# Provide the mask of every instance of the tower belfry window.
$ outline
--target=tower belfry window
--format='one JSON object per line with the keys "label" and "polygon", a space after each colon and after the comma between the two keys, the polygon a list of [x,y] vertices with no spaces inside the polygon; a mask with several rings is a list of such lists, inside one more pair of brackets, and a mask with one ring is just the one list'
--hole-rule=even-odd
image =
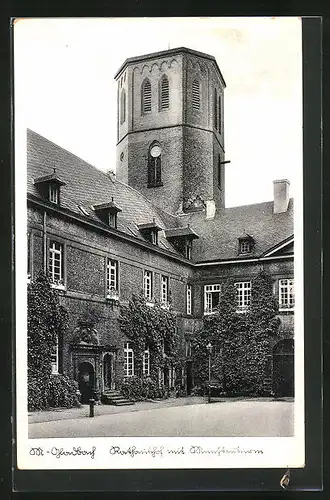
{"label": "tower belfry window", "polygon": [[200,83],[198,79],[195,79],[192,84],[192,105],[193,109],[200,109]]}
{"label": "tower belfry window", "polygon": [[161,149],[158,144],[154,144],[149,148],[148,163],[148,187],[162,186],[161,177]]}
{"label": "tower belfry window", "polygon": [[161,78],[160,87],[160,110],[167,109],[169,108],[169,81],[166,75],[165,75]]}
{"label": "tower belfry window", "polygon": [[142,84],[141,91],[141,104],[142,114],[146,113],[151,112],[151,84],[149,80],[150,79],[145,79]]}
{"label": "tower belfry window", "polygon": [[121,94],[120,109],[120,122],[121,124],[125,122],[126,116],[126,94],[125,90],[122,90]]}

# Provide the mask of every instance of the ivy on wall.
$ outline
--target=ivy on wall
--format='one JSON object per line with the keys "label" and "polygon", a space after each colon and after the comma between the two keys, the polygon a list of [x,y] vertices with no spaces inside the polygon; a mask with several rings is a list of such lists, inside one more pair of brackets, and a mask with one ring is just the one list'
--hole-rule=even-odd
{"label": "ivy on wall", "polygon": [[213,347],[211,358],[211,369],[212,379],[216,379],[227,394],[263,394],[263,386],[270,347],[273,340],[278,334],[280,323],[278,315],[278,303],[273,294],[273,280],[265,271],[261,271],[258,275],[251,280],[251,305],[248,311],[244,313],[237,313],[237,305],[236,288],[233,282],[229,281],[222,286],[219,304],[216,313],[205,317],[202,328],[193,339],[192,347],[194,374],[195,382],[206,388],[208,381],[208,352],[206,346],[210,341]]}
{"label": "ivy on wall", "polygon": [[65,406],[69,407],[79,405],[76,382],[63,375],[52,375],[51,368],[52,354],[58,338],[62,338],[68,319],[68,314],[66,310],[59,302],[58,293],[51,288],[49,281],[44,274],[39,274],[28,286],[27,300],[28,310],[27,322],[28,342],[28,404],[29,410],[33,410],[59,406]]}
{"label": "ivy on wall", "polygon": [[135,375],[141,377],[143,373],[143,353],[147,347],[150,353],[150,376],[154,381],[158,381],[159,370],[166,367],[175,366],[178,360],[178,343],[175,314],[171,310],[163,308],[158,301],[149,306],[145,299],[142,295],[133,295],[127,306],[121,306],[119,322],[122,331],[132,345],[134,356]]}

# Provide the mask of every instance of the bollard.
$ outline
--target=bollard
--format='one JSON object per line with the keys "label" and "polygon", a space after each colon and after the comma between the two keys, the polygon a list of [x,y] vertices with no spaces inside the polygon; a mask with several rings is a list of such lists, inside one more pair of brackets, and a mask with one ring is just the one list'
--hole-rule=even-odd
{"label": "bollard", "polygon": [[89,417],[94,417],[94,411],[95,399],[91,398],[90,400],[89,398],[89,404],[90,410]]}

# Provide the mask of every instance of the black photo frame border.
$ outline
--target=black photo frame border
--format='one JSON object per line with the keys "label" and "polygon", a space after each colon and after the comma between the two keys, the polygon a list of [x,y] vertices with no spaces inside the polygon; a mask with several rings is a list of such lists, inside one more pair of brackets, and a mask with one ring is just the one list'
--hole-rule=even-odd
{"label": "black photo frame border", "polygon": [[[316,491],[322,489],[322,381],[321,374],[322,352],[321,340],[322,322],[321,306],[322,266],[322,202],[321,193],[323,188],[321,166],[322,146],[321,142],[322,112],[321,100],[322,36],[322,19],[317,17],[303,19],[303,72],[304,110],[303,114],[304,130],[304,237],[305,321],[306,450],[306,467],[291,470],[290,491]],[[38,470],[30,471],[17,469],[15,462],[15,446],[12,454],[10,439],[9,448],[4,448],[1,460],[5,463],[12,458],[13,474],[2,474],[4,479],[0,484],[6,485],[9,477],[13,492],[87,492],[92,493],[109,492],[188,492],[201,493],[226,491],[237,492],[271,492],[282,491],[280,480],[286,470],[278,469],[139,470]],[[9,392],[15,388],[12,378],[12,359],[8,356],[9,348],[14,356],[14,289],[13,258],[14,210],[13,181],[14,173],[12,105],[13,89],[12,53],[10,54],[7,86],[5,92],[7,100],[1,126],[4,133],[10,140],[2,155],[3,177],[1,188],[5,216],[1,221],[1,233],[4,240],[1,250],[1,267],[4,289],[1,304],[1,318],[5,333],[4,348],[6,352],[2,365],[9,377],[3,398],[13,408],[9,416],[14,420],[14,401]],[[11,425],[6,417],[1,430],[1,442],[5,444],[11,436]],[[190,15],[171,12],[165,15]],[[43,13],[39,13],[39,17],[51,17]],[[9,49],[13,43],[10,36]],[[10,94],[8,81],[11,87]]]}

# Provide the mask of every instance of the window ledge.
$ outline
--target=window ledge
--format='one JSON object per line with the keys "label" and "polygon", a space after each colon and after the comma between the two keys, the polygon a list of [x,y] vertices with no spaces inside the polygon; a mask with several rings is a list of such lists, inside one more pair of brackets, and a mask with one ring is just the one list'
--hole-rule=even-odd
{"label": "window ledge", "polygon": [[161,308],[168,310],[170,309],[170,303],[166,303],[162,302],[161,304]]}
{"label": "window ledge", "polygon": [[204,310],[204,316],[207,315],[212,315],[216,314],[216,311],[206,312]]}
{"label": "window ledge", "polygon": [[106,296],[106,299],[109,300],[119,302],[119,292],[118,292],[112,291],[114,292],[108,292]]}
{"label": "window ledge", "polygon": [[243,309],[238,309],[237,308],[236,313],[241,314],[245,314],[249,312],[249,308],[241,308]]}
{"label": "window ledge", "polygon": [[155,302],[148,300],[147,299],[146,304],[148,307],[154,307],[155,306]]}
{"label": "window ledge", "polygon": [[63,284],[51,283],[51,288],[59,290],[64,290],[64,291],[66,290],[66,286]]}
{"label": "window ledge", "polygon": [[279,308],[279,312],[294,312],[294,307],[290,308]]}

